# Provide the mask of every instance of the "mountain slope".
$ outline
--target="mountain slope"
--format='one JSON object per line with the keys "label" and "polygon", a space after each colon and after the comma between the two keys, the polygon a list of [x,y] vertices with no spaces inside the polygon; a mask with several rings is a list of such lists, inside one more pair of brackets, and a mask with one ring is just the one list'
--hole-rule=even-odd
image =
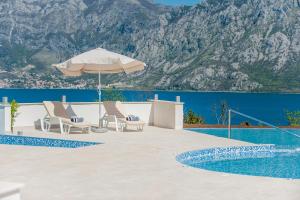
{"label": "mountain slope", "polygon": [[[71,56],[98,46],[134,57],[147,63],[147,69],[143,72],[127,76],[122,75],[105,77],[104,82],[120,82],[144,88],[175,88],[180,89],[250,91],[300,91],[300,0],[207,0],[198,5],[191,7],[169,7],[157,5],[149,0],[2,0],[0,4],[0,66],[4,72],[0,74],[3,86],[48,87],[71,87],[75,84],[80,87],[88,87],[94,84],[90,77],[85,77],[78,79],[65,79],[49,65],[62,61]],[[11,75],[15,77],[17,81],[12,81]]]}

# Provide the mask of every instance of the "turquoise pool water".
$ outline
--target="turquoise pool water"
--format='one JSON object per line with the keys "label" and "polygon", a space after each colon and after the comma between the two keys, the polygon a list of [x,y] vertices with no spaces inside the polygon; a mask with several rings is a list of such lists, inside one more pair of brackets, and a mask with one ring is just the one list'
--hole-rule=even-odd
{"label": "turquoise pool water", "polygon": [[[177,160],[183,164],[198,168],[214,171],[238,174],[260,176],[295,179],[300,179],[300,137],[296,137],[300,135],[300,131],[295,129],[287,129],[291,134],[282,132],[274,129],[233,129],[231,135],[233,139],[259,144],[261,146],[247,147],[240,147],[218,148],[200,150],[196,151],[186,152],[177,156]],[[228,134],[228,129],[188,129],[197,132],[227,138]]]}
{"label": "turquoise pool water", "polygon": [[[300,130],[298,129],[284,129],[290,133],[286,133],[276,129],[260,128],[255,128],[251,129],[245,128],[246,129],[240,128],[233,128],[231,132],[231,138],[234,139],[252,143],[257,144],[273,144],[278,146],[283,146],[290,149],[300,147]],[[221,129],[187,129],[199,133],[203,133],[220,137],[228,138],[228,129],[223,129],[219,128]]]}

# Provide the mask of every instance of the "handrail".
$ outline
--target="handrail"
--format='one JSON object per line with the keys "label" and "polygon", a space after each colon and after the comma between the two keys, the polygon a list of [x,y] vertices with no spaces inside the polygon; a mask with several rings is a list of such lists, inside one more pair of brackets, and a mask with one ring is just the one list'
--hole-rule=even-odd
{"label": "handrail", "polygon": [[228,118],[228,137],[230,140],[231,136],[231,113],[234,113],[244,117],[258,122],[264,124],[280,131],[285,133],[293,135],[300,138],[300,136],[296,134],[280,128],[279,127],[272,124],[256,118],[245,114],[232,109],[229,109]]}

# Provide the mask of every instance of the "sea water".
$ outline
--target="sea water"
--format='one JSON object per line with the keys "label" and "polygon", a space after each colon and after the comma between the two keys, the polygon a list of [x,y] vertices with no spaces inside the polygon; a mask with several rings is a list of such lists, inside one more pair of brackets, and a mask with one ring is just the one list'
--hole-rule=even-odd
{"label": "sea water", "polygon": [[[215,106],[219,107],[222,101],[226,101],[229,107],[244,113],[276,125],[287,125],[287,121],[284,113],[288,110],[292,111],[296,110],[300,110],[300,94],[261,93],[242,93],[220,92],[190,92],[178,91],[174,92],[166,91],[144,91],[126,90],[122,91],[127,101],[144,101],[154,98],[154,94],[158,94],[159,99],[166,100],[175,101],[176,96],[180,96],[183,103],[184,101],[184,111],[186,112],[191,109],[198,114],[204,117],[206,123],[217,123],[216,117],[213,107]],[[26,103],[39,102],[47,100],[61,100],[62,95],[67,95],[67,102],[92,102],[97,101],[98,96],[96,90],[83,90],[61,89],[0,89],[0,97],[7,96],[10,102],[13,98],[18,102]],[[233,116],[233,123],[237,124],[244,121],[250,121],[239,116]]]}

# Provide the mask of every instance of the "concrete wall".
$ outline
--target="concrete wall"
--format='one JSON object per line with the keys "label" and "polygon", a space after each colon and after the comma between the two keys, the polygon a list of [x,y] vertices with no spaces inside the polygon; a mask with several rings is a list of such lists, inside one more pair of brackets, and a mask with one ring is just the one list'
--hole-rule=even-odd
{"label": "concrete wall", "polygon": [[[43,118],[47,115],[47,111],[45,109],[43,104],[40,103],[36,104],[20,104],[18,111],[18,113],[15,124],[16,127],[27,126],[33,126],[34,122],[38,123],[39,119]],[[65,103],[67,109],[69,105],[79,117],[84,117],[85,121],[89,122],[93,124],[97,124],[99,116],[99,107],[98,103]],[[148,124],[151,124],[153,121],[153,115],[151,111],[152,107],[152,102],[124,102],[125,107],[128,114],[138,115],[140,118]],[[103,104],[101,108],[103,116],[105,112]]]}
{"label": "concrete wall", "polygon": [[[124,102],[123,104],[126,110],[126,113],[138,116],[145,122],[150,125],[153,121],[153,113],[151,112],[152,108],[152,103],[150,102]],[[85,118],[85,120],[91,123],[96,124],[98,123],[99,114],[99,107],[98,103],[72,103],[70,104],[69,104],[77,115]],[[102,115],[106,114],[105,113],[105,109],[103,105],[102,104],[101,110],[102,108]]]}
{"label": "concrete wall", "polygon": [[0,133],[4,133],[5,131],[5,115],[4,106],[0,106]]}
{"label": "concrete wall", "polygon": [[[182,129],[183,125],[183,104],[174,102],[164,101],[154,100],[156,101],[142,102],[123,102],[127,114],[130,114],[138,116],[145,122],[149,125],[152,125],[165,128]],[[37,103],[29,104],[23,103],[18,105],[19,107],[15,123],[15,127],[20,127],[33,126],[40,127],[40,119],[44,118],[47,114],[43,104],[41,103]],[[69,105],[79,117],[84,117],[85,121],[89,122],[93,124],[98,124],[98,117],[99,110],[98,103],[66,103],[66,109]],[[9,106],[5,108],[9,110],[2,109],[4,114],[1,115],[1,108],[0,111],[0,117],[6,115],[8,116],[2,117],[5,118],[4,127],[5,132],[10,132],[7,120],[11,117],[6,114],[10,113],[10,108]],[[102,104],[102,114],[106,113]]]}
{"label": "concrete wall", "polygon": [[183,105],[185,104],[178,102],[160,101],[155,100],[153,103],[154,117],[154,121],[153,125],[158,127],[176,129],[182,129],[183,127]]}
{"label": "concrete wall", "polygon": [[1,133],[10,132],[11,126],[11,113],[10,106],[8,105],[0,105],[0,135]]}

